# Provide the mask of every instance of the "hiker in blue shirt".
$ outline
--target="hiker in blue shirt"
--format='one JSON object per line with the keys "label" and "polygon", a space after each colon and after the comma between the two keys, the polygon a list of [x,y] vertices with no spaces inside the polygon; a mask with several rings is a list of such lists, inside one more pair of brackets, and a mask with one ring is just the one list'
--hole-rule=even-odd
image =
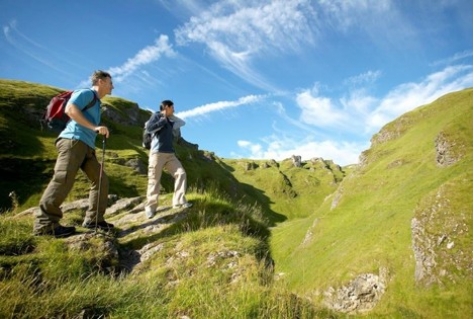
{"label": "hiker in blue shirt", "polygon": [[[103,216],[107,207],[108,187],[108,179],[96,157],[95,148],[95,139],[98,134],[109,137],[108,127],[100,125],[101,109],[101,103],[100,99],[112,93],[113,87],[111,75],[104,71],[98,70],[91,75],[92,89],[75,90],[68,102],[65,112],[71,120],[67,124],[65,128],[59,135],[55,144],[58,151],[58,155],[54,169],[54,174],[43,194],[39,204],[39,209],[35,214],[33,231],[35,235],[52,235],[56,237],[66,237],[75,233],[75,226],[63,226],[58,223],[64,215],[60,207],[73,187],[77,172],[81,169],[92,183],[89,194],[89,206],[82,227],[91,228],[112,229],[113,225],[106,222]],[[81,110],[94,99],[94,94],[96,98],[95,105],[82,112]]]}
{"label": "hiker in blue shirt", "polygon": [[152,134],[152,138],[149,156],[148,176],[147,199],[145,205],[145,215],[149,218],[153,217],[158,206],[158,198],[160,191],[160,183],[162,170],[165,169],[175,178],[174,191],[172,202],[173,208],[188,208],[193,205],[186,200],[185,194],[187,185],[186,177],[186,173],[181,163],[176,156],[173,144],[173,131],[184,125],[184,121],[174,116],[174,103],[169,100],[163,100],[160,106],[160,112],[155,112],[145,126],[147,133]]}

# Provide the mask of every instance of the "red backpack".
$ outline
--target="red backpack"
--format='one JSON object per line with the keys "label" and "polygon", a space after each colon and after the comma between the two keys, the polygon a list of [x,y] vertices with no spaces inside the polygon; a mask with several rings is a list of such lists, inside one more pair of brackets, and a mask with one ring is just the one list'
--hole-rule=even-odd
{"label": "red backpack", "polygon": [[[46,108],[45,112],[43,116],[42,121],[50,130],[57,132],[61,132],[65,128],[67,124],[70,119],[68,115],[65,113],[65,109],[71,96],[74,91],[65,91],[53,97],[50,101]],[[93,98],[91,102],[84,107],[81,111],[83,112],[96,104],[97,98],[95,92],[93,92]]]}

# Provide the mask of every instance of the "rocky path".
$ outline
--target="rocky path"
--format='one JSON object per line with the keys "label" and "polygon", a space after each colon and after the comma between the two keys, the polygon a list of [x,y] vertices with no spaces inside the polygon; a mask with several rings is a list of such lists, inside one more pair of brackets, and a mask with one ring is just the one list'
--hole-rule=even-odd
{"label": "rocky path", "polygon": [[[65,241],[71,249],[81,250],[91,248],[87,243],[93,237],[99,237],[103,239],[101,247],[95,248],[105,253],[105,258],[110,260],[103,260],[101,264],[108,265],[114,264],[112,259],[119,260],[120,270],[128,273],[132,272],[137,265],[151,257],[156,252],[162,247],[155,240],[163,230],[185,217],[187,213],[186,209],[174,209],[169,206],[159,206],[154,217],[150,219],[145,216],[144,209],[144,197],[138,197],[117,199],[112,195],[108,198],[112,202],[107,209],[105,215],[105,219],[115,225],[115,230],[112,232],[92,231],[84,232],[79,228],[79,234],[65,239]],[[77,210],[81,210],[85,211],[88,207],[88,199],[83,199],[72,202],[63,204],[62,209],[66,215],[68,211]],[[32,214],[40,207],[33,207],[20,213],[15,216],[22,216]]]}

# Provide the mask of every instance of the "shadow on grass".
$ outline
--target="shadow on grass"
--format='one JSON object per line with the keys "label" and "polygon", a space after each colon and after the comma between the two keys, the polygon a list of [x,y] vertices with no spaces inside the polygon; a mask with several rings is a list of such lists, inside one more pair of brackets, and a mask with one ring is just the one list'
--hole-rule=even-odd
{"label": "shadow on grass", "polygon": [[35,159],[25,158],[0,158],[0,174],[1,178],[0,183],[0,211],[6,211],[12,209],[12,200],[9,195],[13,190],[16,194],[19,204],[21,204],[31,196],[42,192],[45,184],[49,181],[50,176],[45,176],[44,171],[52,170],[54,165],[54,161],[46,160],[43,161]]}
{"label": "shadow on grass", "polygon": [[[213,188],[224,194],[228,195],[235,202],[243,201],[247,204],[252,206],[257,204],[261,209],[270,227],[286,220],[286,216],[274,212],[270,207],[272,203],[269,197],[265,195],[264,190],[256,188],[252,185],[246,184],[241,182],[234,177],[231,172],[232,168],[220,161],[212,160],[204,156],[203,151],[193,151],[192,159],[181,155],[181,161],[186,171],[188,179],[188,185],[191,185],[199,191],[208,191]],[[168,191],[172,191],[173,187],[173,179],[169,180],[165,179],[163,183],[164,188]]]}
{"label": "shadow on grass", "polygon": [[222,169],[224,169],[230,172],[234,172],[235,170],[234,168],[227,164],[223,162],[221,162],[218,164],[224,168]]}
{"label": "shadow on grass", "polygon": [[123,179],[119,177],[115,176],[111,176],[110,174],[106,174],[109,179],[109,194],[116,194],[120,197],[118,198],[133,197],[143,196],[143,191],[141,190],[140,189],[138,185],[133,185],[135,184],[128,183]]}

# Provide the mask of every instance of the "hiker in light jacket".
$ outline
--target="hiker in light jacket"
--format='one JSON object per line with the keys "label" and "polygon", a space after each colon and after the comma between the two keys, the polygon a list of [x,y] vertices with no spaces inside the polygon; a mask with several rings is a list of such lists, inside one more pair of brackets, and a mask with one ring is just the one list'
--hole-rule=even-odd
{"label": "hiker in light jacket", "polygon": [[160,190],[160,182],[163,169],[165,169],[172,175],[175,180],[174,185],[174,192],[172,202],[173,208],[188,208],[193,205],[186,200],[185,194],[187,185],[186,173],[179,159],[176,157],[173,145],[173,131],[179,131],[180,127],[186,124],[184,121],[174,116],[174,103],[169,100],[163,100],[160,106],[160,112],[155,112],[146,124],[146,129],[148,133],[152,134],[152,141],[149,156],[148,177],[147,198],[145,206],[145,213],[148,218],[152,218],[154,215],[158,206],[158,198]]}

